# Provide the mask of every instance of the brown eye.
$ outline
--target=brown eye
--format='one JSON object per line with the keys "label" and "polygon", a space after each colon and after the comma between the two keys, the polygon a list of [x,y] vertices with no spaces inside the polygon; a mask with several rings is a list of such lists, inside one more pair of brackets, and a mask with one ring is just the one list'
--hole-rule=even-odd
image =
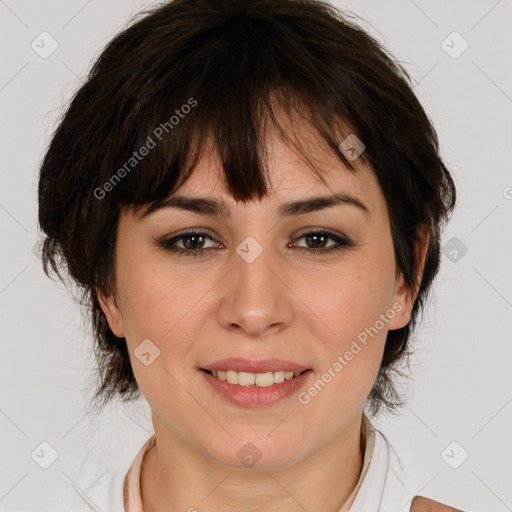
{"label": "brown eye", "polygon": [[[300,235],[296,240],[304,239],[306,242],[306,247],[302,247],[306,253],[322,254],[328,252],[339,250],[354,245],[352,241],[343,236],[336,235],[332,233],[324,231],[309,231]],[[335,241],[332,245],[327,245],[329,240]]]}
{"label": "brown eye", "polygon": [[[166,250],[179,255],[190,256],[197,256],[206,255],[211,249],[218,248],[218,244],[214,243],[211,247],[204,247],[207,240],[215,241],[209,234],[202,232],[186,232],[168,239],[164,238],[156,241],[158,245]],[[304,239],[306,242],[306,247],[302,246],[297,246],[294,242],[292,245],[304,253],[317,255],[335,251],[355,245],[351,240],[346,237],[338,235],[325,231],[309,231],[299,236],[296,240]],[[335,242],[328,245],[329,241]]]}
{"label": "brown eye", "polygon": [[[208,239],[213,241],[212,237],[206,233],[200,232],[189,232],[167,239],[162,239],[157,241],[157,244],[161,247],[173,253],[186,255],[187,256],[196,256],[209,251],[212,247],[204,247],[206,240]],[[181,243],[183,247],[179,247],[176,243]]]}

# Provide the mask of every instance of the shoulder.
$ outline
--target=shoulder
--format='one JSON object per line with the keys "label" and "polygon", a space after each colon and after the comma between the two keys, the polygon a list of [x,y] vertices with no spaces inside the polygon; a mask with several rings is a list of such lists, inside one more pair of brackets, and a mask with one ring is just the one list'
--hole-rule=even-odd
{"label": "shoulder", "polygon": [[421,496],[417,496],[413,499],[411,507],[410,512],[464,512],[454,508],[432,500]]}

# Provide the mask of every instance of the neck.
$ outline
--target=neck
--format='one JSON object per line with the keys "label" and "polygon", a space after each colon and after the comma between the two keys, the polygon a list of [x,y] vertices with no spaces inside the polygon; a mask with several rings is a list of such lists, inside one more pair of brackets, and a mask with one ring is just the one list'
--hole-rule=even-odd
{"label": "neck", "polygon": [[361,433],[362,413],[334,440],[298,463],[285,469],[268,471],[241,470],[221,464],[207,457],[173,434],[167,429],[160,429],[161,424],[155,423],[156,445],[145,455],[141,471],[141,493],[144,512],[154,512],[164,510],[180,510],[193,512],[206,509],[212,512],[232,512],[242,510],[249,512],[263,512],[279,510],[283,512],[301,510],[329,512],[338,512],[349,499],[361,472],[366,439]]}

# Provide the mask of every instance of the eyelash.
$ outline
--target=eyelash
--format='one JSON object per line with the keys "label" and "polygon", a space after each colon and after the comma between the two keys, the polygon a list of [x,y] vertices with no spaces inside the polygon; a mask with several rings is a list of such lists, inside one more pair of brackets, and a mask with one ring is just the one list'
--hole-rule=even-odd
{"label": "eyelash", "polygon": [[[157,245],[168,251],[178,255],[182,255],[188,257],[195,257],[204,255],[205,252],[209,252],[214,247],[203,249],[191,250],[179,248],[175,246],[176,242],[189,237],[196,236],[202,236],[214,241],[214,240],[208,233],[192,231],[180,234],[180,235],[167,239],[164,238],[156,240]],[[327,253],[332,253],[357,245],[346,237],[337,235],[327,231],[318,230],[312,230],[302,234],[293,241],[295,242],[306,236],[314,234],[327,237],[327,238],[335,241],[337,245],[327,249],[321,249],[299,248],[298,250],[306,254],[312,254],[316,256]]]}

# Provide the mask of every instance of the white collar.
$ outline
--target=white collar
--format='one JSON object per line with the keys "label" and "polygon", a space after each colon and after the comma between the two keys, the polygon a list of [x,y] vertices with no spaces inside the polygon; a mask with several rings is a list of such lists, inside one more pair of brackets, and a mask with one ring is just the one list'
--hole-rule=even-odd
{"label": "white collar", "polygon": [[348,510],[352,512],[409,512],[412,497],[405,484],[405,478],[398,459],[394,451],[382,433],[374,428],[369,419],[363,414],[363,428],[367,427],[367,442],[362,472],[362,481],[352,504]]}
{"label": "white collar", "polygon": [[[382,433],[375,429],[367,417],[363,415],[363,436],[366,432],[366,443],[362,469],[351,499],[355,496],[353,503],[348,507],[348,512],[409,512],[412,497],[404,485],[404,476],[397,458],[393,450]],[[39,508],[38,512],[58,510],[117,512],[125,512],[123,501],[123,484],[128,471],[133,466],[138,467],[133,459],[125,468],[107,472],[89,479],[89,485],[78,487],[70,484],[69,480],[60,473],[57,484],[60,488],[54,487],[48,490],[51,495],[57,499],[59,507],[55,502],[50,509]],[[151,444],[151,437],[140,451],[136,460],[140,463],[142,454]]]}

